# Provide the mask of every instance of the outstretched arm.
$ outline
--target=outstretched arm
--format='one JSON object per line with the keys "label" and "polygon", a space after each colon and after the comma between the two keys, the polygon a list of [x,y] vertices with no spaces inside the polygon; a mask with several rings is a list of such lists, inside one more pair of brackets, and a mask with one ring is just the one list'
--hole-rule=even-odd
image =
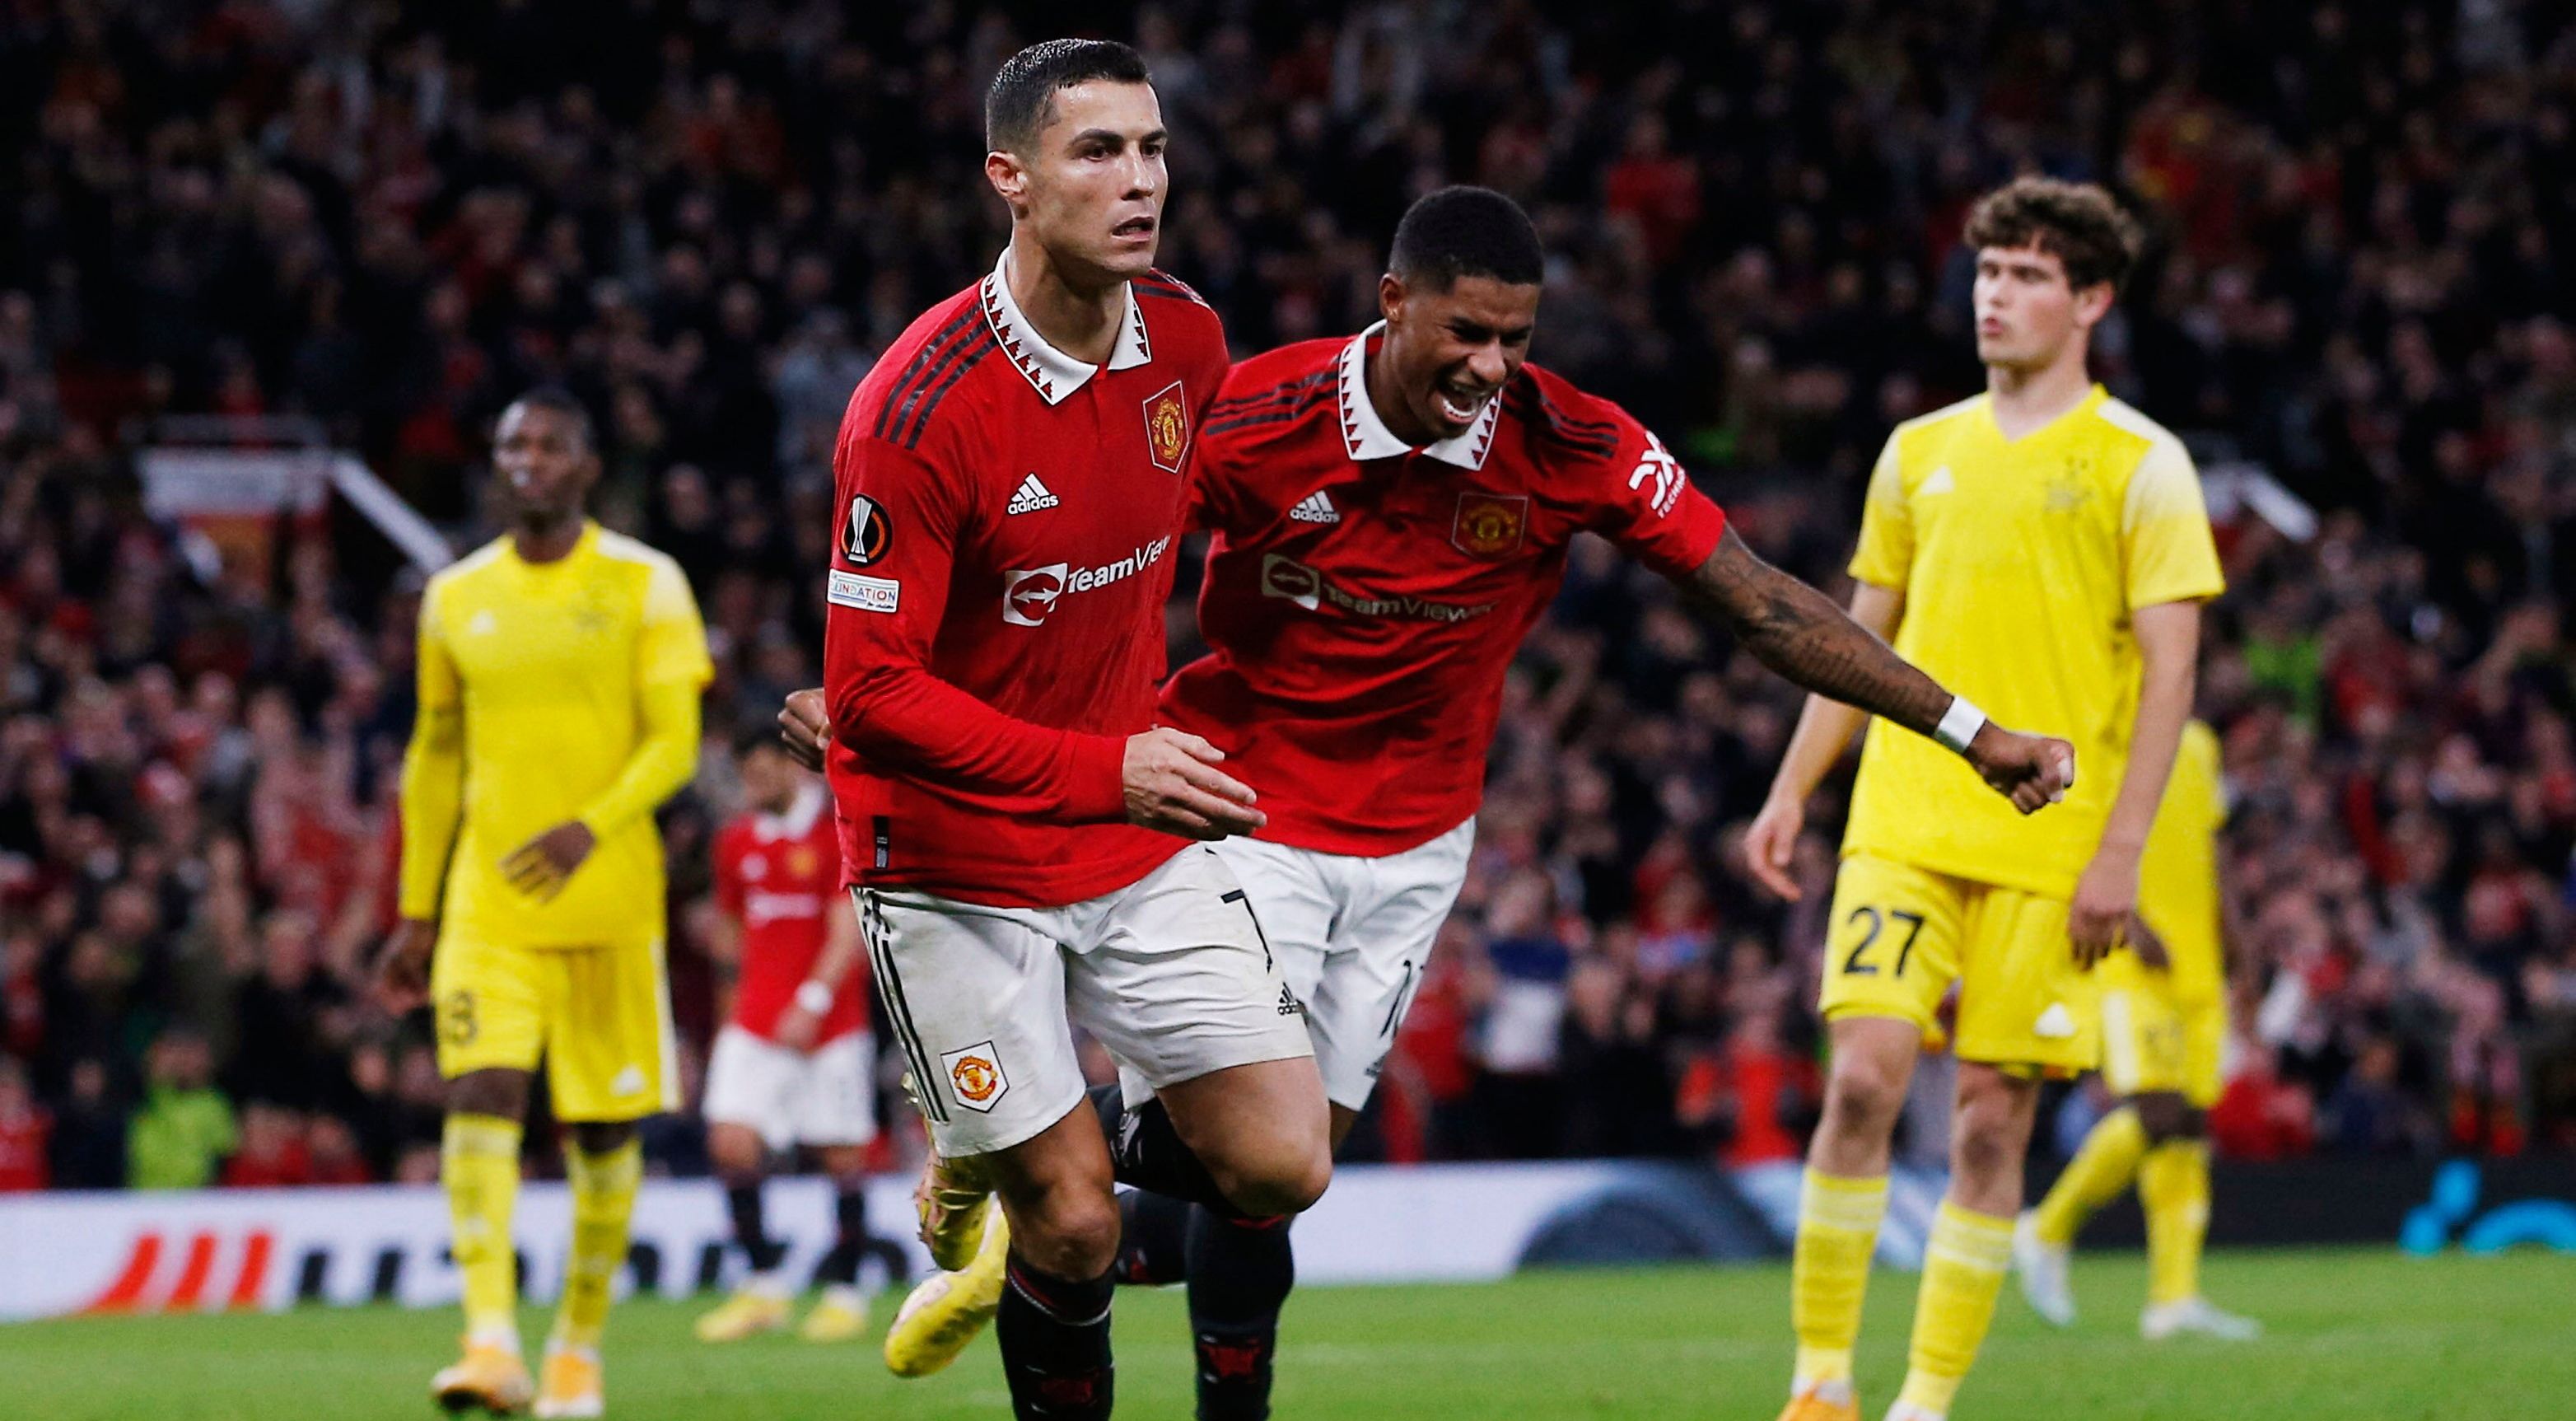
{"label": "outstretched arm", "polygon": [[[1746,649],[1773,671],[1816,694],[1879,716],[1950,746],[1969,760],[1987,782],[2026,814],[2062,797],[2073,776],[2072,751],[2064,742],[2010,732],[1994,724],[1894,652],[1887,643],[1810,586],[1760,560],[1731,528],[1685,585],[1686,594],[1728,620]],[[1815,740],[1841,744],[1821,722]]]}

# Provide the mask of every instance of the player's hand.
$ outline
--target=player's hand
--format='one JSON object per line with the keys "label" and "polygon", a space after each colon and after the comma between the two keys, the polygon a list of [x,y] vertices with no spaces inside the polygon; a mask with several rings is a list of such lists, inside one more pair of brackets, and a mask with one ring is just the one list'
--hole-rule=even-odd
{"label": "player's hand", "polygon": [[2060,801],[2075,781],[2074,749],[2068,742],[2050,737],[2015,733],[1989,721],[1971,738],[1966,757],[1989,786],[2010,799],[2018,811],[2026,815]]}
{"label": "player's hand", "polygon": [[541,902],[552,900],[596,846],[596,839],[589,827],[576,819],[550,828],[504,858],[500,867],[505,878],[521,892]]}
{"label": "player's hand", "polygon": [[1743,851],[1748,868],[1757,883],[1785,900],[1800,901],[1804,892],[1791,875],[1797,845],[1803,831],[1803,804],[1775,797],[1767,799],[1743,838]]}
{"label": "player's hand", "polygon": [[1208,841],[1253,831],[1266,824],[1266,815],[1254,808],[1254,790],[1214,768],[1225,755],[1203,738],[1166,727],[1157,727],[1126,740],[1122,774],[1128,823]]}
{"label": "player's hand", "polygon": [[2143,966],[2155,971],[2168,971],[2171,966],[2171,955],[2161,938],[2148,924],[2141,914],[2133,912],[2123,931],[2129,948]]}
{"label": "player's hand", "polygon": [[2069,930],[2076,962],[2087,970],[2121,944],[2124,933],[2135,916],[2139,879],[2138,852],[2107,846],[2100,849],[2082,874],[2070,903]]}
{"label": "player's hand", "polygon": [[777,718],[783,744],[790,757],[809,770],[820,772],[825,768],[824,759],[831,737],[828,709],[823,690],[818,687],[790,692]]}
{"label": "player's hand", "polygon": [[781,1013],[774,1026],[774,1038],[779,1045],[800,1053],[811,1052],[820,1028],[820,1018],[800,1004],[791,1002]]}
{"label": "player's hand", "polygon": [[376,964],[376,986],[379,999],[387,1011],[398,1016],[427,1003],[430,967],[438,931],[437,919],[403,918],[389,938]]}

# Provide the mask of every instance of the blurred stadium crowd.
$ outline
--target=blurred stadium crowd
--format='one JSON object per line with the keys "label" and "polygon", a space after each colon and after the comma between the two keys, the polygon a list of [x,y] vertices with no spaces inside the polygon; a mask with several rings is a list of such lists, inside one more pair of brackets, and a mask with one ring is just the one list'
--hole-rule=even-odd
{"label": "blurred stadium crowd", "polygon": [[[1973,194],[2024,167],[2115,182],[2153,226],[2156,249],[2097,350],[2105,380],[2218,462],[2256,462],[2321,514],[2313,529],[2233,516],[2203,698],[2229,749],[2237,1039],[2215,1128],[2222,1153],[2505,1151],[2576,1142],[2575,685],[2561,609],[2576,572],[2576,29],[2556,6],[2449,5],[1678,0],[1644,11],[1524,0],[1279,5],[1180,0],[1132,16],[1176,135],[1163,261],[1221,308],[1240,352],[1365,324],[1386,237],[1410,197],[1442,180],[1487,182],[1529,202],[1555,252],[1537,356],[1658,427],[1765,553],[1837,589],[1864,473],[1889,423],[1975,391],[1958,223]],[[700,949],[707,834],[730,804],[724,740],[816,674],[830,442],[847,392],[908,317],[985,269],[1005,227],[977,172],[983,83],[1020,42],[1063,29],[1129,34],[1124,7],[657,0],[97,0],[9,5],[0,41],[0,651],[0,1188],[434,1178],[439,1090],[424,1032],[372,1004],[365,969],[389,921],[393,769],[409,726],[413,577],[358,523],[302,524],[271,563],[213,566],[139,509],[131,447],[164,414],[309,415],[461,539],[483,537],[484,431],[512,392],[561,381],[601,413],[604,517],[676,555],[706,607],[718,660],[706,773],[669,814],[680,1018],[703,1043],[722,975]],[[1392,1064],[1371,1149],[1394,1158],[1693,1152],[1739,1162],[1794,1157],[1815,1091],[1813,995],[1836,815],[1813,815],[1802,905],[1757,898],[1735,852],[1797,708],[1785,690],[1594,544],[1514,680],[1472,879]],[[657,1168],[692,1167],[685,1120],[654,1136]]]}

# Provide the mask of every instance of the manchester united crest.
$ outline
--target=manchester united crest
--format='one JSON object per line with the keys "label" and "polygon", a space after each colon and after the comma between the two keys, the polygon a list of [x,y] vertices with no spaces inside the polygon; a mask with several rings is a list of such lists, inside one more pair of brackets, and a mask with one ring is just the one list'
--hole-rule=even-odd
{"label": "manchester united crest", "polygon": [[1177,474],[1181,472],[1189,438],[1189,422],[1181,382],[1175,381],[1144,401],[1143,408],[1148,453],[1153,462],[1165,471]]}
{"label": "manchester united crest", "polygon": [[1463,553],[1479,558],[1500,559],[1520,551],[1525,538],[1529,499],[1524,495],[1501,495],[1473,492],[1460,493],[1452,533],[1453,544]]}

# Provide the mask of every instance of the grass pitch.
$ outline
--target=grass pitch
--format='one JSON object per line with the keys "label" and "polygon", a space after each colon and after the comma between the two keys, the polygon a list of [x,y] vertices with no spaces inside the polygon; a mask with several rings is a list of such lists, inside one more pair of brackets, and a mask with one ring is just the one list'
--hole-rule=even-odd
{"label": "grass pitch", "polygon": [[[2144,1267],[2134,1254],[2079,1257],[2075,1278],[2085,1318],[2067,1333],[2048,1329],[2007,1289],[1991,1340],[1954,1413],[1959,1421],[2271,1421],[2316,1417],[2363,1421],[2576,1415],[2576,1258],[2530,1253],[2416,1260],[2388,1251],[2222,1253],[2205,1270],[2213,1299],[2263,1318],[2271,1332],[2258,1344],[2141,1343],[2135,1331]],[[1315,1289],[1292,1300],[1278,1372],[1277,1415],[1415,1421],[1696,1418],[1771,1421],[1782,1400],[1789,1355],[1784,1267],[1530,1273],[1499,1285]],[[0,1324],[1,1415],[33,1421],[213,1421],[224,1418],[434,1421],[426,1380],[451,1357],[457,1326],[452,1312],[375,1309]],[[873,1344],[822,1348],[779,1335],[721,1348],[695,1343],[688,1326],[703,1304],[624,1303],[612,1321],[607,1372],[610,1417],[638,1421],[921,1421],[1009,1416],[989,1337],[940,1377],[905,1384],[882,1371]],[[1122,1293],[1118,1306],[1120,1415],[1173,1419],[1191,1414],[1183,1299],[1172,1290]],[[1914,1276],[1880,1271],[1870,1292],[1859,1370],[1865,1416],[1876,1421],[1901,1379]],[[531,1308],[524,1321],[533,1348],[548,1315]],[[896,1300],[878,1300],[880,1328]]]}

